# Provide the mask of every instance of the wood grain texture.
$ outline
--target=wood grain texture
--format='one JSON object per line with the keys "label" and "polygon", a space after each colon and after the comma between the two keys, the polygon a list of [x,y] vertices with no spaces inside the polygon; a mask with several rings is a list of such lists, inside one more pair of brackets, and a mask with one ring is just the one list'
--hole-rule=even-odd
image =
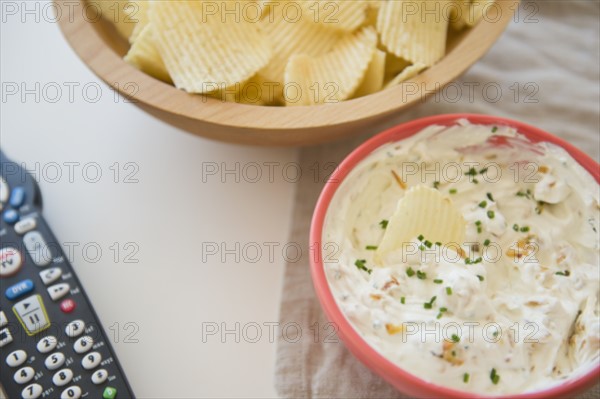
{"label": "wood grain texture", "polygon": [[62,12],[58,20],[64,36],[82,60],[104,81],[147,112],[168,123],[198,135],[217,140],[245,144],[268,146],[306,146],[336,140],[359,133],[373,123],[382,121],[422,101],[458,77],[487,52],[509,23],[518,4],[519,0],[499,0],[489,19],[480,21],[475,27],[450,36],[448,40],[448,53],[441,61],[411,80],[411,85],[401,85],[364,97],[338,103],[314,106],[277,107],[239,104],[187,93],[151,77],[123,61],[122,57],[127,52],[128,44],[115,30],[109,21],[90,17],[84,0],[79,0],[76,5],[72,0],[55,0],[56,5]]}

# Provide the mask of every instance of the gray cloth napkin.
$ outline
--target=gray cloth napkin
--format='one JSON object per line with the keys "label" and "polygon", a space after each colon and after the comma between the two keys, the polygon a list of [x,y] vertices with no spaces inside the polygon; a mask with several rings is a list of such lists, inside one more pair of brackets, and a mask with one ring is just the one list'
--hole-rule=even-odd
{"label": "gray cloth napkin", "polygon": [[[483,113],[508,117],[532,124],[566,139],[597,160],[600,155],[600,97],[599,38],[600,4],[596,1],[557,1],[535,2],[523,1],[518,16],[489,53],[461,78],[438,96],[387,123],[374,126],[358,138],[301,150],[300,160],[303,176],[297,187],[290,242],[300,243],[304,256],[298,261],[286,265],[280,316],[283,335],[278,339],[276,373],[276,388],[280,396],[288,398],[404,398],[397,391],[353,357],[333,332],[323,314],[313,289],[308,262],[310,251],[308,240],[310,222],[316,201],[324,184],[325,174],[367,137],[392,125],[424,116],[445,113]],[[600,384],[580,398],[600,398]],[[499,97],[493,86],[503,91]],[[458,87],[463,91],[457,102]],[[474,87],[472,97],[469,87]]]}

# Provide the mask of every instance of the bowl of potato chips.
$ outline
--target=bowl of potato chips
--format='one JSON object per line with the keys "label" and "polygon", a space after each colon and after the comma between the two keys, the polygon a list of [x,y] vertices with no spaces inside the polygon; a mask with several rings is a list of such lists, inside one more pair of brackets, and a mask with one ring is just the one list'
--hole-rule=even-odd
{"label": "bowl of potato chips", "polygon": [[504,31],[519,1],[465,0],[193,0],[186,1],[152,0],[54,0],[58,22],[67,40],[82,59],[101,79],[146,111],[170,124],[208,138],[245,144],[286,146],[315,144],[335,140],[361,132],[432,95],[461,74],[484,54]]}

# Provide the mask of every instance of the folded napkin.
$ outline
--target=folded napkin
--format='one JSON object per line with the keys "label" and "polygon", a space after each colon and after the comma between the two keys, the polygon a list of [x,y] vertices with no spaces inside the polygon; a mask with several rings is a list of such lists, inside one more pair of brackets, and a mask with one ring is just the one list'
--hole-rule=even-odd
{"label": "folded napkin", "polygon": [[[332,164],[338,163],[368,136],[394,124],[425,116],[444,113],[483,113],[513,118],[539,127],[570,141],[598,161],[600,154],[600,121],[599,117],[600,99],[599,37],[600,5],[597,1],[523,1],[516,22],[512,23],[490,52],[467,73],[439,95],[386,123],[374,126],[357,138],[337,143],[302,149],[300,159],[303,176],[297,187],[290,242],[301,244],[303,256],[300,260],[286,265],[280,315],[280,325],[284,334],[278,339],[276,373],[276,388],[281,397],[291,398],[404,398],[401,394],[355,359],[338,339],[323,314],[313,289],[309,269],[309,226],[316,201]],[[596,386],[580,398],[600,398],[600,385]],[[500,96],[494,88],[502,90]]]}

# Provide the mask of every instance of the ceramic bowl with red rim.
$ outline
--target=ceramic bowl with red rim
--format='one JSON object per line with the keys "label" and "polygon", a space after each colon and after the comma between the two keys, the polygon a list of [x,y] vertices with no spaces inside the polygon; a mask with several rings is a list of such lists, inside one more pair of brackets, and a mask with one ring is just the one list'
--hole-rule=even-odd
{"label": "ceramic bowl with red rim", "polygon": [[[529,300],[526,305],[521,304],[518,310],[531,313],[523,313],[531,319],[535,319],[536,306],[548,311],[552,318],[559,320],[568,319],[565,322],[581,331],[584,321],[580,316],[583,312],[589,323],[591,313],[591,324],[586,324],[586,328],[597,328],[598,320],[593,320],[598,305],[592,303],[593,298],[597,301],[597,280],[591,277],[591,288],[580,281],[585,279],[586,274],[580,274],[576,268],[579,267],[598,275],[598,270],[593,267],[600,267],[598,264],[590,268],[587,264],[583,266],[572,265],[576,269],[570,270],[565,269],[550,270],[550,264],[547,265],[537,258],[534,265],[525,265],[519,255],[514,255],[515,265],[509,264],[507,271],[501,273],[493,267],[500,268],[501,262],[493,266],[469,257],[470,255],[463,256],[460,264],[450,265],[445,260],[433,262],[436,265],[426,264],[421,275],[413,277],[415,271],[406,269],[406,265],[394,265],[395,269],[384,274],[377,269],[377,265],[372,265],[372,258],[354,260],[351,256],[338,263],[343,264],[334,266],[340,270],[347,267],[349,276],[342,287],[350,291],[356,282],[362,283],[363,281],[369,283],[360,288],[360,295],[357,294],[357,305],[352,307],[340,306],[340,292],[338,288],[332,288],[332,271],[327,269],[327,263],[324,259],[324,247],[328,236],[325,230],[332,217],[328,211],[334,212],[334,218],[341,203],[336,198],[353,192],[343,185],[353,184],[360,167],[367,171],[370,169],[365,166],[363,161],[372,161],[372,155],[389,148],[388,157],[393,157],[393,148],[401,148],[403,144],[409,142],[409,148],[418,148],[414,145],[414,138],[423,134],[423,131],[438,126],[443,131],[446,127],[461,126],[463,125],[491,127],[494,133],[498,130],[498,137],[491,137],[486,141],[502,150],[503,147],[520,150],[518,146],[524,143],[523,151],[547,148],[543,146],[547,145],[560,151],[556,157],[563,159],[567,152],[576,166],[578,163],[583,174],[587,175],[583,181],[589,183],[587,189],[599,191],[594,187],[594,179],[596,184],[600,183],[600,165],[593,160],[590,157],[566,141],[534,127],[514,120],[485,115],[453,114],[452,115],[440,115],[417,120],[400,125],[381,133],[368,140],[348,155],[332,175],[326,184],[316,205],[310,232],[310,242],[316,244],[313,246],[322,250],[314,256],[311,256],[311,274],[312,274],[313,284],[327,318],[338,326],[338,335],[353,354],[368,367],[382,377],[400,391],[411,396],[430,398],[430,397],[466,398],[498,397],[499,396],[512,398],[549,398],[550,397],[572,396],[589,388],[600,380],[600,363],[598,358],[598,346],[590,342],[578,343],[580,348],[582,345],[591,345],[587,356],[583,356],[582,364],[575,364],[573,374],[566,373],[562,380],[560,376],[535,386],[535,389],[526,388],[521,391],[509,388],[501,389],[501,384],[510,384],[514,382],[515,386],[526,386],[527,383],[519,385],[517,378],[512,378],[508,372],[502,376],[501,368],[498,368],[498,376],[494,367],[491,372],[487,369],[478,374],[474,372],[469,375],[461,371],[460,376],[464,376],[465,384],[475,378],[480,378],[476,389],[463,388],[462,383],[445,384],[443,375],[436,376],[436,371],[422,373],[427,375],[418,374],[427,369],[417,366],[412,367],[410,361],[393,361],[390,357],[400,359],[402,356],[388,356],[383,354],[388,353],[385,349],[393,347],[393,345],[402,345],[399,341],[392,342],[392,346],[379,346],[380,337],[386,337],[386,329],[388,334],[395,334],[394,328],[389,328],[389,324],[385,324],[385,329],[373,324],[373,329],[379,327],[380,331],[372,332],[366,330],[372,321],[372,314],[380,314],[384,318],[386,309],[395,309],[410,302],[410,295],[416,297],[415,290],[406,294],[387,292],[386,289],[397,289],[400,292],[410,284],[418,287],[428,287],[428,290],[437,290],[427,293],[427,298],[431,295],[430,304],[424,303],[412,309],[420,309],[410,314],[426,314],[427,308],[434,311],[432,320],[435,322],[435,319],[446,320],[454,312],[461,317],[468,320],[468,315],[485,315],[485,309],[479,314],[474,308],[465,314],[471,305],[468,303],[455,302],[460,299],[460,292],[468,292],[468,289],[478,282],[469,275],[475,273],[473,270],[480,270],[476,276],[482,284],[495,284],[502,287],[503,283],[499,276],[522,273],[526,280],[528,275],[533,276],[531,292],[528,293],[515,292],[514,296],[518,299],[522,295],[534,295],[536,281],[543,277],[546,288],[563,291],[547,291],[548,295],[544,294],[539,303]],[[551,167],[538,165],[539,169],[536,171],[545,183],[539,181],[531,190],[516,191],[511,188],[510,197],[501,192],[496,193],[500,199],[488,195],[489,199],[477,202],[471,208],[463,203],[469,202],[464,198],[461,200],[456,199],[461,195],[465,196],[467,192],[474,192],[471,188],[464,185],[469,183],[460,183],[461,190],[457,190],[449,183],[435,181],[432,186],[441,191],[444,190],[444,196],[452,197],[454,195],[454,201],[460,204],[462,200],[462,210],[467,228],[472,229],[470,234],[480,233],[482,240],[487,233],[490,238],[496,233],[497,238],[505,234],[526,237],[532,240],[541,239],[542,243],[549,240],[547,234],[553,229],[540,222],[545,231],[536,232],[532,225],[531,232],[529,226],[515,224],[509,216],[522,205],[523,207],[530,207],[536,211],[531,213],[530,218],[537,217],[533,213],[540,215],[545,204],[546,212],[551,212],[551,206],[571,195],[573,198],[577,193],[548,194],[550,190],[563,184],[563,190],[569,190],[567,186],[572,183],[558,184],[544,173],[549,175]],[[453,341],[443,340],[438,354],[434,349],[417,356],[421,359],[431,355],[431,370],[449,370],[449,373],[456,370],[465,370],[465,365],[468,365],[474,358],[471,352],[465,352],[465,346],[468,351],[468,344],[460,347],[464,343],[457,338],[456,350],[452,350],[452,355],[444,353],[445,348],[453,345]],[[573,286],[580,290],[591,289],[590,301],[583,300],[583,308],[578,311],[567,304],[560,302],[560,298],[552,299],[552,292],[567,292],[570,289],[573,290]],[[479,364],[500,364],[501,359],[507,361],[501,356],[502,352],[501,345],[488,345],[482,349]],[[382,296],[391,303],[390,306],[380,306],[376,302],[372,309],[378,309],[365,318],[365,323],[357,322],[356,313],[349,317],[344,309],[360,309],[361,314],[372,311],[361,302],[378,301],[382,300]],[[496,209],[496,214],[490,207],[495,206],[495,201],[511,204],[505,216]],[[360,237],[353,237],[354,242],[360,242],[359,249],[377,249],[376,242],[370,242],[373,245],[369,248],[369,242],[362,242]],[[490,147],[479,146],[465,140],[465,148],[475,148],[477,151],[489,150]],[[558,260],[553,261],[552,268],[563,267],[566,258],[560,255]],[[506,228],[499,233],[493,229],[492,222],[497,223],[500,219]],[[591,207],[594,213],[598,211],[597,193],[587,197],[595,203]],[[553,332],[544,335],[545,324],[542,325],[542,343],[551,341]],[[481,180],[485,170],[467,169],[466,175],[469,175],[471,171]],[[596,263],[598,258],[597,241],[593,241],[589,247],[597,246],[591,252]],[[590,219],[590,226],[597,234],[597,216],[593,221]],[[514,361],[517,364],[525,358],[516,353]],[[423,236],[414,239],[417,245],[425,243]],[[567,338],[562,337],[562,342],[569,345],[572,335]],[[494,220],[484,220],[483,228],[480,220],[472,223],[474,219],[492,219]],[[370,228],[375,229],[379,219],[374,220]],[[384,284],[381,275],[392,279]],[[465,152],[465,156],[460,158],[469,160],[469,150]],[[518,132],[517,137],[510,137],[510,131]],[[450,281],[455,281],[453,297]],[[479,183],[472,175],[470,183]],[[564,160],[560,162],[568,169],[570,167]],[[375,289],[374,294],[367,295],[369,289]],[[418,147],[427,152],[427,145]],[[444,275],[444,271],[453,268],[453,271]],[[473,208],[473,214],[464,211]],[[341,244],[342,258],[345,247]],[[574,311],[575,320],[569,319]],[[395,188],[399,192],[407,187]],[[559,169],[561,166],[558,163],[553,167]],[[393,277],[393,273],[400,271],[401,273]],[[353,215],[360,214],[355,208]],[[344,203],[353,203],[353,198]],[[437,133],[434,132],[429,137],[435,137]],[[427,289],[420,288],[416,292],[420,292]],[[478,288],[473,289],[476,291],[486,291]],[[539,323],[546,323],[548,317]],[[478,244],[476,251],[482,250]],[[448,365],[438,363],[448,361]],[[479,201],[478,199],[469,199],[469,201]],[[565,242],[568,242],[569,237],[565,237]],[[530,379],[537,375],[532,373]],[[547,203],[539,198],[547,199]],[[429,360],[425,360],[425,368]],[[540,259],[545,259],[542,253]],[[430,180],[426,185],[431,186]],[[461,137],[458,137],[460,146]],[[540,288],[543,293],[545,288]],[[565,230],[565,236],[569,233]],[[427,249],[421,245],[421,249]],[[413,352],[413,356],[419,352]],[[546,187],[539,187],[544,184]],[[576,214],[577,210],[572,210]],[[431,242],[426,243],[431,246]],[[490,270],[485,270],[487,266]],[[542,352],[539,356],[544,356]],[[547,182],[550,179],[550,185]],[[536,347],[545,347],[542,345]],[[458,359],[461,356],[465,358]]]}

